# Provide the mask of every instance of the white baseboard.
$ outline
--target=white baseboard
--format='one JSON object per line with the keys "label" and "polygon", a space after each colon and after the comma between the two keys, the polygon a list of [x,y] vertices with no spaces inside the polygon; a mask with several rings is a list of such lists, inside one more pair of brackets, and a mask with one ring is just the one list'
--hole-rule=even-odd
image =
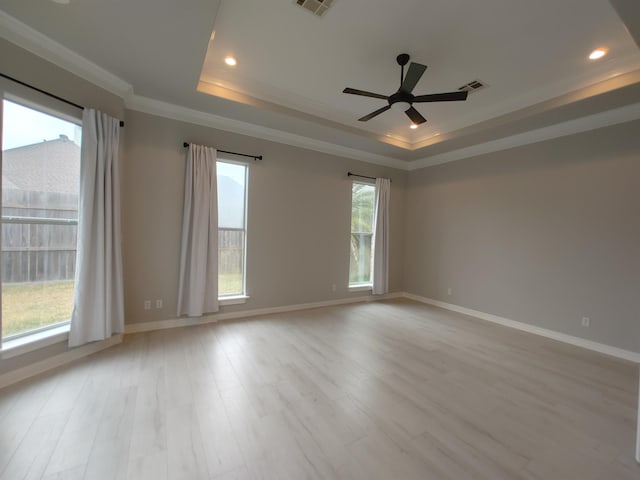
{"label": "white baseboard", "polygon": [[[535,326],[452,304],[404,292],[396,292],[383,295],[353,297],[309,303],[221,313],[195,318],[188,317],[125,325],[125,334],[135,333],[211,323],[220,321],[325,307],[383,300],[401,297],[464,314],[512,328],[542,336],[636,363],[640,364],[640,353],[630,351]],[[73,349],[27,366],[0,375],[0,389],[10,385],[92,354],[121,342],[123,335],[120,334],[101,342],[96,342]],[[640,444],[636,453],[638,461],[640,462]],[[640,443],[640,422],[637,429]]]}
{"label": "white baseboard", "polygon": [[[383,295],[354,297],[310,303],[240,311],[215,314],[196,318],[181,318],[125,325],[125,334],[211,323],[226,320],[252,317],[256,316],[346,304],[368,302],[401,297],[403,296],[402,291]],[[11,371],[0,375],[0,389],[71,362],[78,359],[92,354],[121,342],[124,335],[118,334],[105,341],[91,343],[62,353],[46,359]]]}
{"label": "white baseboard", "polygon": [[37,375],[87,356],[122,342],[123,334],[117,334],[106,340],[90,343],[67,351],[34,363],[11,371],[4,374],[0,375],[0,389],[31,377]]}
{"label": "white baseboard", "polygon": [[395,292],[382,295],[372,295],[346,298],[301,304],[255,309],[219,313],[207,315],[200,317],[183,317],[172,319],[140,323],[129,324],[125,325],[125,332],[126,334],[181,327],[213,323],[224,320],[236,319],[294,311],[347,304],[367,302],[403,297],[404,292]]}
{"label": "white baseboard", "polygon": [[548,338],[608,355],[635,363],[640,364],[640,353],[635,352],[592,341],[555,331],[491,314],[436,300],[404,292],[403,297],[416,301],[474,317],[494,323]]}

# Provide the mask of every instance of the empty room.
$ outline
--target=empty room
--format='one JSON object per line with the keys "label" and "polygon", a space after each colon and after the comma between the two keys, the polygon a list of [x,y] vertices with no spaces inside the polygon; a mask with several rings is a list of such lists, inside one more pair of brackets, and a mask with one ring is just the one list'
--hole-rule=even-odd
{"label": "empty room", "polygon": [[201,480],[465,480],[640,480],[640,313],[640,4],[635,0],[506,1],[254,0],[111,1],[87,0],[2,0],[0,7],[1,248],[0,383],[0,480]]}

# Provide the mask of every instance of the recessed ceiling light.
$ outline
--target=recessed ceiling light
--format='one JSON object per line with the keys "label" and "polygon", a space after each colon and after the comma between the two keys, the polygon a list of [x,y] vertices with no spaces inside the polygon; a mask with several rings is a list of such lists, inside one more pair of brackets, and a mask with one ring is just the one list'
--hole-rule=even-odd
{"label": "recessed ceiling light", "polygon": [[231,66],[235,66],[237,63],[236,59],[235,58],[231,56],[227,56],[224,60],[227,65]]}
{"label": "recessed ceiling light", "polygon": [[416,124],[411,124],[410,127],[412,129],[417,129],[418,127],[418,125]]}
{"label": "recessed ceiling light", "polygon": [[606,55],[608,53],[608,49],[606,48],[598,48],[594,50],[593,50],[589,56],[589,59],[594,60],[599,59]]}

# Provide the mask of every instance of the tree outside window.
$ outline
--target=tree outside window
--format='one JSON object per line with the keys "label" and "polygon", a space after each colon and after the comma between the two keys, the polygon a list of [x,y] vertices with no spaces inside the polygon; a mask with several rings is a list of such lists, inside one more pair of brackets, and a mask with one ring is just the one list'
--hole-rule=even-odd
{"label": "tree outside window", "polygon": [[371,267],[374,207],[375,187],[370,184],[353,182],[352,187],[352,205],[350,251],[350,259],[349,286],[367,285],[371,285]]}

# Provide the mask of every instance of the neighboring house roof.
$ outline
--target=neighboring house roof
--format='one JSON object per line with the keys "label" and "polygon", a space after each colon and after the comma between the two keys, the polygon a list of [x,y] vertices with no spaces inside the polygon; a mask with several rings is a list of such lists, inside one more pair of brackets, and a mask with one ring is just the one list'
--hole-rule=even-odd
{"label": "neighboring house roof", "polygon": [[54,193],[78,194],[79,186],[80,147],[63,134],[56,140],[46,140],[40,143],[10,149],[2,151],[2,189],[16,189],[27,191]]}

